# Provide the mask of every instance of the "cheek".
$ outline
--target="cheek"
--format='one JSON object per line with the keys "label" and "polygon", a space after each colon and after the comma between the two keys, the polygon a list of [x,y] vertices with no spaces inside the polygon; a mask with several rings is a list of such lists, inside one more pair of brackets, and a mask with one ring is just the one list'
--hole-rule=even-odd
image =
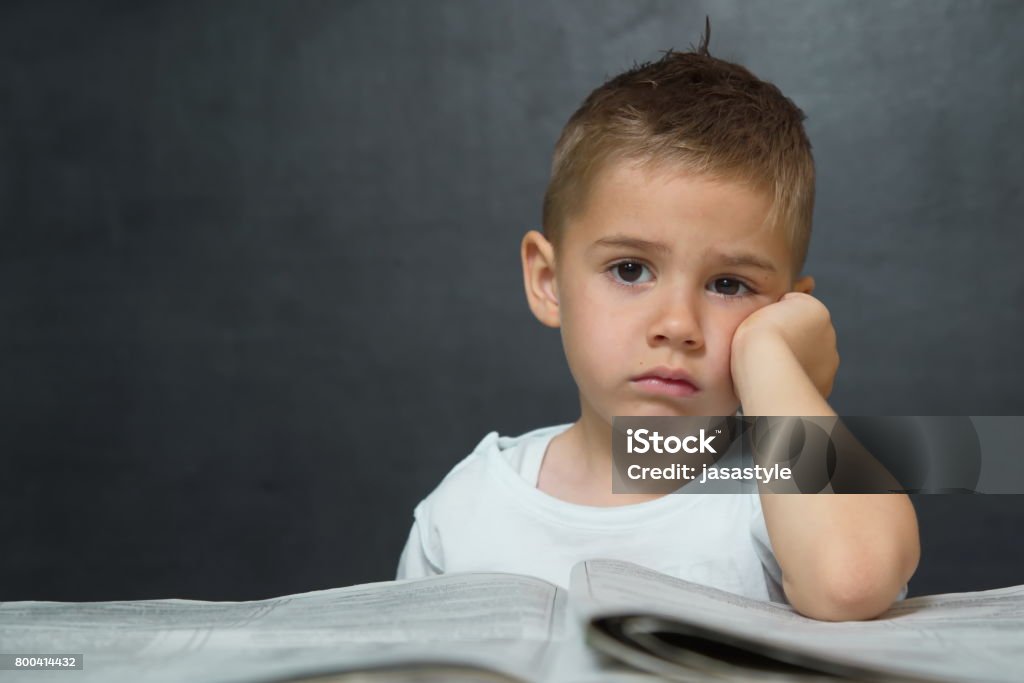
{"label": "cheek", "polygon": [[583,362],[590,366],[592,372],[602,374],[614,370],[617,364],[627,357],[631,348],[635,346],[636,329],[627,320],[591,311],[575,318],[572,335],[577,357]]}
{"label": "cheek", "polygon": [[621,306],[617,306],[614,301],[610,301],[607,293],[601,291],[599,284],[589,282],[588,285],[575,288],[566,294],[562,303],[562,323],[574,339],[585,345],[608,346],[628,334],[630,324],[628,316],[622,315]]}
{"label": "cheek", "polygon": [[607,365],[607,358],[618,347],[617,336],[621,334],[622,326],[613,322],[614,318],[606,314],[585,291],[577,290],[562,298],[561,323],[561,331],[565,353],[578,384],[586,384],[588,378]]}
{"label": "cheek", "polygon": [[723,353],[728,356],[734,334],[743,321],[760,307],[748,306],[743,306],[741,310],[728,310],[716,312],[708,335],[708,342],[709,350]]}

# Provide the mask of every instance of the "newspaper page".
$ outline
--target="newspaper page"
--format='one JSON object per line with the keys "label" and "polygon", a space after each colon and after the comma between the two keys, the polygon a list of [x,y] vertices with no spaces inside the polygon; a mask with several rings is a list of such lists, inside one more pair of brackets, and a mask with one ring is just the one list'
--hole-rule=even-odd
{"label": "newspaper page", "polygon": [[[545,683],[662,683],[666,678],[654,673],[636,668],[620,660],[614,659],[588,646],[584,639],[583,622],[577,619],[568,619],[566,625],[566,636],[554,653],[552,663],[541,680]],[[720,679],[708,677],[688,680],[707,681],[720,681]],[[680,680],[677,676],[674,680]]]}
{"label": "newspaper page", "polygon": [[213,602],[175,599],[89,603],[24,601],[0,603],[0,654],[80,654],[82,669],[76,672],[11,669],[0,670],[0,681],[54,681],[84,683],[155,682],[225,683],[276,681],[339,671],[444,662],[470,665],[505,673],[518,680],[541,680],[565,631],[565,591],[538,578],[496,574],[457,574],[421,579],[374,583],[246,602]]}
{"label": "newspaper page", "polygon": [[570,586],[570,605],[583,620],[614,614],[645,614],[702,626],[704,630],[767,646],[764,651],[782,650],[836,663],[856,669],[867,669],[910,679],[940,681],[1006,682],[1019,681],[1024,665],[1024,585],[984,591],[923,596],[900,601],[886,613],[871,621],[825,622],[804,617],[787,605],[760,601],[668,576],[625,561],[594,560],[581,563],[574,568]]}

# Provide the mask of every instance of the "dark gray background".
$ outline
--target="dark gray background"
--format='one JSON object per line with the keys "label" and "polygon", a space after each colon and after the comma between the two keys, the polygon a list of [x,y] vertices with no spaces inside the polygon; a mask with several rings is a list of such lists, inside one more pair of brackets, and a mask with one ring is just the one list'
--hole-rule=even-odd
{"label": "dark gray background", "polygon": [[[1024,3],[1013,1],[824,2],[374,2],[6,3],[0,11],[0,454],[0,599],[256,598],[392,577],[414,506],[491,429],[509,435],[575,419],[579,405],[557,333],[536,323],[525,304],[517,249],[523,232],[537,226],[552,147],[565,120],[593,87],[633,64],[697,43],[706,13],[712,18],[711,53],[741,63],[777,84],[805,110],[819,170],[818,206],[808,267],[835,318],[843,362],[832,403],[845,414],[1022,414],[1022,180],[1024,176]],[[911,594],[971,590],[1024,582],[1021,496],[917,496],[925,552]]]}

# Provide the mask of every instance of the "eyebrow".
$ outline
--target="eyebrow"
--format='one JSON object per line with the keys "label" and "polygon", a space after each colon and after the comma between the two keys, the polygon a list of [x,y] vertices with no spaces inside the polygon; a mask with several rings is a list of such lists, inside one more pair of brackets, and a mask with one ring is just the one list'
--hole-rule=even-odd
{"label": "eyebrow", "polygon": [[[668,255],[672,253],[671,247],[665,243],[624,236],[612,236],[596,240],[588,250],[599,247],[634,249]],[[755,254],[747,252],[724,253],[713,251],[708,255],[727,266],[748,266],[760,269],[775,274],[779,270],[774,263]]]}
{"label": "eyebrow", "polygon": [[725,265],[732,266],[747,266],[757,268],[772,273],[778,272],[777,268],[773,262],[748,252],[740,252],[728,254],[713,252],[714,256]]}
{"label": "eyebrow", "polygon": [[612,248],[617,247],[624,248],[628,248],[664,254],[666,255],[671,254],[671,247],[664,243],[645,240],[643,239],[617,235],[599,239],[592,244],[590,248],[601,247],[607,247]]}

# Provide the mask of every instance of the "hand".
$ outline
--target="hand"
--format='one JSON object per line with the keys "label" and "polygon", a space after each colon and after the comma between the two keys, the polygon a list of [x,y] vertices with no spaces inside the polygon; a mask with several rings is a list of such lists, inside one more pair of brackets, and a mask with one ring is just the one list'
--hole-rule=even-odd
{"label": "hand", "polygon": [[777,302],[761,308],[746,318],[735,331],[732,343],[731,362],[733,378],[742,402],[742,383],[741,368],[756,368],[759,362],[770,362],[771,354],[759,351],[781,341],[795,357],[806,374],[822,396],[826,398],[830,395],[839,363],[839,357],[836,346],[836,335],[829,312],[822,302],[809,294],[789,291]]}

